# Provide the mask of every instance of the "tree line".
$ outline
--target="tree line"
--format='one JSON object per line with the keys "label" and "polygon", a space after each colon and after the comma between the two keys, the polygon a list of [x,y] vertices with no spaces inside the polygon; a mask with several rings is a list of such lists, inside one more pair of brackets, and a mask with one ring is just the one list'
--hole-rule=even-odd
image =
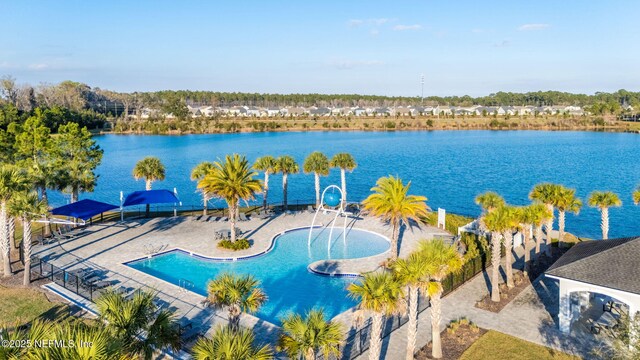
{"label": "tree line", "polygon": [[640,105],[640,92],[627,91],[622,89],[612,93],[600,92],[591,95],[554,91],[542,91],[522,93],[506,92],[498,92],[479,97],[463,96],[428,96],[423,99],[419,97],[367,95],[357,94],[281,94],[182,90],[167,90],[151,92],[140,92],[124,93],[107,90],[72,81],[64,81],[57,84],[41,84],[35,87],[27,84],[18,84],[12,76],[5,76],[0,79],[0,102],[13,105],[19,112],[29,112],[38,107],[48,109],[54,108],[67,109],[70,113],[92,115],[100,120],[100,116],[112,118],[124,117],[128,115],[140,114],[143,108],[147,107],[161,110],[167,113],[172,113],[180,119],[188,116],[187,105],[235,106],[253,106],[268,107],[291,106],[322,106],[345,107],[362,106],[439,105],[462,106],[480,105],[485,106],[510,105],[516,106],[527,105],[539,106],[574,105],[593,108],[594,114],[614,113],[621,111],[621,105],[630,105],[638,109]]}

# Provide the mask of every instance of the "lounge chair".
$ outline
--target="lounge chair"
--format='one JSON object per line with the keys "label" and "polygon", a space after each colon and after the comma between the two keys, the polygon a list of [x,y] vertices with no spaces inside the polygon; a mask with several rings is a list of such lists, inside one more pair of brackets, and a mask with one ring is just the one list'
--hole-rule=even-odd
{"label": "lounge chair", "polygon": [[62,240],[71,239],[75,237],[72,235],[63,233],[61,229],[59,228],[55,231],[54,232],[54,238],[57,238]]}
{"label": "lounge chair", "polygon": [[223,222],[227,222],[228,220],[229,219],[225,216],[223,217],[218,221]]}
{"label": "lounge chair", "polygon": [[209,222],[217,222],[219,219],[219,217],[215,216],[211,216],[208,221]]}
{"label": "lounge chair", "polygon": [[240,213],[239,216],[239,220],[242,221],[249,221],[249,217],[248,219],[245,213]]}
{"label": "lounge chair", "polygon": [[310,204],[307,208],[307,212],[309,213],[313,213],[311,214],[315,213],[315,210],[313,206],[311,205]]}

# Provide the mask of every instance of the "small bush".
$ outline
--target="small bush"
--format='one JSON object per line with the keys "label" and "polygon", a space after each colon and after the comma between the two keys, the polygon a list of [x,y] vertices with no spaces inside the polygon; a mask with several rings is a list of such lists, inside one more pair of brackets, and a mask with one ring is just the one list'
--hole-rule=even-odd
{"label": "small bush", "polygon": [[248,239],[247,239],[241,238],[243,239],[238,239],[234,242],[228,239],[223,240],[218,243],[218,247],[231,250],[236,251],[247,249],[251,247],[251,244]]}

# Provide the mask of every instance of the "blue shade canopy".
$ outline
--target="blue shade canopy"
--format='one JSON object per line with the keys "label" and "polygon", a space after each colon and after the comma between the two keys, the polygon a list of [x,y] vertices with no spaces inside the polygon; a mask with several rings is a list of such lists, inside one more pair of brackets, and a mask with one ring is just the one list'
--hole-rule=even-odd
{"label": "blue shade canopy", "polygon": [[89,219],[94,216],[104,212],[118,208],[118,206],[88,199],[84,199],[73,203],[56,208],[50,211],[54,215],[61,215],[68,216],[85,220]]}
{"label": "blue shade canopy", "polygon": [[123,206],[128,206],[145,204],[168,203],[178,203],[179,200],[172,191],[166,190],[158,190],[136,191],[131,193],[126,196]]}

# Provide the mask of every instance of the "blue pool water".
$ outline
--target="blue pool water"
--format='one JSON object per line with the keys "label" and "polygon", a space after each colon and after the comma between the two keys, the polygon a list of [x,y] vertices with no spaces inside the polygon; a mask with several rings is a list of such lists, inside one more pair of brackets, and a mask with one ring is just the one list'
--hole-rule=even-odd
{"label": "blue pool water", "polygon": [[328,317],[333,317],[355,305],[354,301],[347,297],[346,286],[355,280],[348,278],[327,277],[309,272],[306,266],[315,261],[330,258],[358,258],[379,254],[389,249],[389,241],[380,235],[357,229],[347,230],[346,243],[342,235],[342,231],[336,228],[332,236],[330,254],[328,250],[329,229],[314,229],[310,248],[308,244],[309,228],[289,231],[276,238],[274,248],[266,254],[258,257],[234,262],[226,262],[203,259],[181,251],[173,251],[148,259],[139,260],[126,265],[179,286],[181,279],[190,280],[194,285],[193,292],[207,296],[207,283],[221,272],[231,272],[239,274],[251,274],[261,281],[261,285],[269,299],[256,315],[262,319],[276,324],[280,323],[279,319],[289,312],[303,313],[315,307],[323,307]]}
{"label": "blue pool water", "polygon": [[[349,200],[364,200],[379,177],[391,174],[412,181],[411,193],[426,195],[432,208],[442,207],[451,212],[476,215],[481,211],[474,202],[475,195],[486,190],[498,191],[509,202],[516,205],[528,203],[527,195],[533,185],[543,181],[559,182],[577,189],[577,194],[584,200],[592,190],[605,189],[617,192],[623,200],[623,207],[610,210],[610,237],[640,235],[640,206],[634,206],[630,193],[640,182],[640,135],[628,133],[557,131],[446,131],[356,132],[302,132],[193,135],[180,136],[110,135],[95,137],[106,153],[98,172],[100,176],[95,192],[80,196],[118,204],[120,190],[127,192],[144,189],[144,181],[136,182],[130,175],[135,162],[148,155],[158,156],[166,166],[166,181],[154,183],[154,188],[176,188],[184,205],[199,205],[200,201],[195,182],[189,180],[190,171],[199,161],[211,161],[233,152],[245,154],[251,162],[261,155],[291,155],[300,163],[314,150],[322,151],[331,156],[338,152],[351,152],[359,164],[353,173],[347,174]],[[578,216],[567,216],[567,230],[580,236],[595,237],[600,235],[598,210],[585,206]],[[312,175],[298,174],[289,177],[289,199],[314,199],[314,180]],[[280,175],[271,175],[270,200],[280,201],[282,196]],[[340,183],[339,172],[333,169],[329,177],[322,177],[322,186]],[[60,205],[69,200],[57,194],[50,194],[53,204]]]}

